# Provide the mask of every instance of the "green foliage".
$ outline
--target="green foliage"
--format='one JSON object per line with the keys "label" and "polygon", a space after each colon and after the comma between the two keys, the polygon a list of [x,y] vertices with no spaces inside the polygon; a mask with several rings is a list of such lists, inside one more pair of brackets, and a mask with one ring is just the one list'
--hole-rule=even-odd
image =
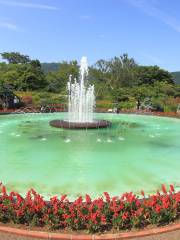
{"label": "green foliage", "polygon": [[110,101],[100,101],[102,100],[98,101],[97,100],[96,107],[100,109],[107,108],[105,109],[110,109],[114,108],[114,103],[113,103]]}
{"label": "green foliage", "polygon": [[126,87],[131,87],[135,85],[136,85],[136,81],[137,81],[135,73],[135,70],[137,66],[134,59],[133,58],[129,58],[127,54],[123,54],[123,55],[119,57],[115,57],[109,62],[110,74],[111,85],[113,88]]}
{"label": "green foliage", "polygon": [[138,85],[146,84],[151,85],[157,82],[166,82],[170,84],[174,84],[173,77],[169,72],[162,69],[157,66],[138,66],[136,70],[137,72],[136,71],[138,81]]}
{"label": "green foliage", "polygon": [[66,90],[67,80],[68,82],[69,75],[72,75],[73,78],[78,78],[78,74],[79,70],[78,66],[77,61],[72,61],[70,62],[63,62],[59,64],[59,70],[55,72],[50,72],[46,75],[46,79],[48,84],[46,89],[50,92],[57,92],[55,93],[61,92]]}
{"label": "green foliage", "polygon": [[118,108],[122,110],[123,109],[132,109],[136,108],[136,101],[124,101],[126,102],[121,102],[118,104]]}
{"label": "green foliage", "polygon": [[37,59],[27,63],[22,64],[14,63],[7,64],[5,63],[0,63],[0,84],[2,85],[6,84],[10,84],[15,87],[13,88],[16,90],[21,90],[23,91],[44,89],[45,88],[47,84],[44,73],[42,72],[40,63]]}
{"label": "green foliage", "polygon": [[152,105],[153,109],[157,111],[168,112],[175,112],[177,111],[177,107],[178,105],[176,101],[171,97],[164,96],[162,97],[158,97],[152,98]]}
{"label": "green foliage", "polygon": [[99,60],[95,65],[94,67],[102,73],[101,76],[101,82],[103,78],[107,81],[106,82],[107,86],[112,90],[117,89],[121,87],[131,87],[135,85],[136,85],[136,81],[135,70],[137,66],[137,65],[134,59],[128,57],[128,54],[124,54],[119,57],[115,57],[112,59],[108,61],[103,60]]}
{"label": "green foliage", "polygon": [[64,95],[53,93],[42,91],[44,92],[32,91],[33,92],[27,91],[29,92],[16,91],[17,96],[21,97],[23,99],[30,98],[28,97],[32,98],[32,104],[35,106],[45,105],[52,104],[66,104],[67,102],[67,97]]}
{"label": "green foliage", "polygon": [[168,112],[166,113],[171,112],[176,112],[177,110],[177,104],[165,104],[164,107],[164,112]]}
{"label": "green foliage", "polygon": [[175,90],[175,96],[173,97],[180,97],[180,85],[176,85]]}
{"label": "green foliage", "polygon": [[155,110],[160,112],[164,112],[164,108],[165,104],[164,99],[158,98],[153,98],[152,101],[152,106],[154,109]]}
{"label": "green foliage", "polygon": [[19,52],[2,52],[4,53],[0,53],[0,54],[2,58],[3,59],[8,61],[8,63],[17,64],[25,64],[30,62],[30,60],[29,56],[20,54]]}
{"label": "green foliage", "polygon": [[[175,102],[175,98],[180,97],[180,85],[175,85],[173,79],[173,75],[157,66],[139,66],[134,59],[129,57],[127,53],[122,55],[108,60],[99,59],[94,66],[89,67],[89,82],[95,85],[96,100],[107,100],[111,103],[107,105],[107,108],[112,108],[114,102],[119,105],[120,108],[135,108],[137,103],[138,102],[143,103],[147,97],[150,101],[153,109],[157,110],[166,111],[175,110],[177,107],[177,103]],[[13,86],[15,91],[31,91],[34,105],[41,104],[41,102],[46,102],[57,103],[62,101],[66,103],[67,88],[67,82],[70,74],[72,75],[72,79],[78,78],[79,68],[77,61],[64,62],[48,64],[43,63],[43,70],[41,63],[37,60],[30,60],[29,56],[23,55],[16,52],[5,53],[1,53],[2,58],[8,61],[8,63],[4,62],[0,63],[0,86],[9,85]],[[174,98],[174,101],[169,102],[165,100]],[[99,107],[105,107],[105,103],[104,105]],[[40,91],[44,93],[39,94]]]}

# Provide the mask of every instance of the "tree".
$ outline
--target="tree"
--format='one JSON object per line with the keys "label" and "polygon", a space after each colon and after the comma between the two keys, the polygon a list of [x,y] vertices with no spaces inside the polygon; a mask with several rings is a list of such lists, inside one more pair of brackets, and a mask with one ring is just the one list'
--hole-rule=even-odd
{"label": "tree", "polygon": [[29,57],[30,56],[20,54],[19,52],[5,52],[1,53],[2,60],[3,59],[8,61],[8,63],[17,64],[25,64],[30,62],[31,61]]}
{"label": "tree", "polygon": [[138,66],[137,71],[138,83],[139,85],[146,84],[151,85],[158,81],[159,82],[166,82],[170,84],[174,84],[173,77],[168,71],[162,69],[157,66]]}
{"label": "tree", "polygon": [[128,57],[128,54],[124,54],[119,57],[115,57],[112,59],[108,61],[102,59],[96,62],[96,64],[92,67],[91,67],[89,72],[90,74],[90,78],[94,79],[95,89],[96,87],[96,93],[98,89],[98,96],[103,94],[105,93],[109,95],[109,93],[111,93],[114,99],[118,101],[119,98],[118,93],[122,92],[122,88],[125,88],[135,86],[137,83],[136,73],[135,68],[136,70],[137,65],[134,59]]}
{"label": "tree", "polygon": [[110,91],[110,87],[109,78],[110,80],[109,74],[108,72],[100,70],[100,69],[95,63],[95,65],[89,68],[89,82],[95,86],[95,90],[96,98],[101,99],[110,95],[111,89]]}
{"label": "tree", "polygon": [[10,64],[0,63],[0,84],[5,85],[3,84],[8,84],[12,85],[16,88],[17,84],[18,86],[19,73],[16,65],[14,64]]}
{"label": "tree", "polygon": [[10,84],[14,86],[15,90],[24,90],[22,91],[31,90],[40,90],[45,88],[47,84],[44,73],[42,71],[40,62],[38,60],[34,60],[29,63],[19,64],[15,63],[11,64],[0,63],[0,83],[3,84]]}
{"label": "tree", "polygon": [[154,92],[153,86],[146,87],[148,86],[144,85],[140,85],[142,86],[137,86],[133,88],[129,91],[129,94],[133,96],[134,98],[135,96],[135,99],[140,101],[144,101],[144,99],[148,97],[148,98],[152,98],[155,94],[156,96],[155,90]]}
{"label": "tree", "polygon": [[49,92],[57,93],[60,92],[61,87],[61,83],[59,78],[57,72],[49,72],[48,74],[47,72],[46,78],[47,82],[47,86],[46,90]]}
{"label": "tree", "polygon": [[110,71],[109,66],[109,62],[105,60],[101,59],[97,61],[94,67],[98,70],[103,73],[106,73]]}
{"label": "tree", "polygon": [[23,73],[22,71],[19,78],[19,82],[20,80],[22,90],[39,90],[43,89],[47,86],[47,82],[44,74],[42,71],[40,62],[38,61],[40,60],[34,60],[29,63],[30,64],[26,64],[25,63]]}
{"label": "tree", "polygon": [[72,75],[72,79],[76,78],[77,80],[79,73],[79,69],[78,64],[76,60],[68,62],[64,61],[63,62],[59,64],[59,70],[55,72],[51,72],[47,74],[46,78],[48,83],[47,90],[51,92],[63,92],[66,90],[67,82],[69,78],[69,75]]}
{"label": "tree", "polygon": [[136,85],[137,80],[136,77],[135,70],[137,66],[137,65],[134,59],[133,58],[129,58],[127,54],[124,54],[119,57],[115,57],[110,61],[109,62],[109,67],[111,75],[111,83],[112,89],[116,89],[120,87],[131,87],[135,85]]}

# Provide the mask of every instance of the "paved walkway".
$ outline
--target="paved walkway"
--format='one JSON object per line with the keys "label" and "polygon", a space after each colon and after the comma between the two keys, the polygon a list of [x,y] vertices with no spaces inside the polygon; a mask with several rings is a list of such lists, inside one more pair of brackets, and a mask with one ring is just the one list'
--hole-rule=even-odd
{"label": "paved walkway", "polygon": [[158,235],[156,235],[149,237],[151,236],[147,237],[138,238],[134,238],[131,240],[180,240],[180,230],[172,232],[169,233],[166,233]]}

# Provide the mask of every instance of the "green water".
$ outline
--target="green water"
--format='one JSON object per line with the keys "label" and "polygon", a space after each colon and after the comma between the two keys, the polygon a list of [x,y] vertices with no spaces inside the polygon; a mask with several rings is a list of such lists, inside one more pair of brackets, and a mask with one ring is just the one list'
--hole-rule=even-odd
{"label": "green water", "polygon": [[49,121],[53,119],[61,119],[66,118],[66,114],[58,113],[52,114],[28,114],[0,116],[0,179],[10,190],[17,190],[24,194],[28,189],[32,187],[46,196],[65,193],[73,198],[81,194],[88,193],[95,197],[107,191],[113,195],[117,195],[127,191],[133,191],[137,193],[142,189],[149,193],[155,191],[160,187],[161,183],[170,184],[172,183],[179,188],[180,180],[180,120],[171,118],[164,118],[149,116],[129,115],[97,114],[96,118],[109,120],[113,122],[111,129],[87,130],[66,130],[53,128],[49,126]]}

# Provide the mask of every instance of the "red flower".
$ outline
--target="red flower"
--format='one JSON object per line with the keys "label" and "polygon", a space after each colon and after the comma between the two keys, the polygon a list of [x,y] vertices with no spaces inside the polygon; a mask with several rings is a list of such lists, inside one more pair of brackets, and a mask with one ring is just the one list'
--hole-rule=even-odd
{"label": "red flower", "polygon": [[145,196],[145,194],[143,190],[141,190],[141,194],[144,198]]}
{"label": "red flower", "polygon": [[104,192],[104,196],[105,196],[107,202],[110,202],[110,195],[106,192]]}
{"label": "red flower", "polygon": [[91,203],[91,199],[89,195],[87,193],[85,197],[86,199],[86,203],[89,203],[87,204]]}
{"label": "red flower", "polygon": [[67,195],[62,195],[61,200],[62,202],[66,199]]}
{"label": "red flower", "polygon": [[157,204],[155,208],[155,210],[157,213],[161,213],[160,212],[162,208],[161,206]]}
{"label": "red flower", "polygon": [[74,205],[78,205],[77,206],[82,203],[82,196],[81,196],[74,201]]}
{"label": "red flower", "polygon": [[157,195],[160,196],[160,193],[158,189],[157,191]]}
{"label": "red flower", "polygon": [[[106,200],[101,197],[92,201],[89,195],[84,196],[86,201],[83,201],[82,197],[77,198],[74,202],[69,202],[69,201],[64,194],[59,200],[57,196],[50,199],[50,202],[46,202],[40,195],[33,190],[30,190],[24,198],[16,192],[7,193],[5,186],[2,186],[2,193],[0,193],[0,209],[1,217],[5,217],[9,221],[20,222],[23,220],[23,224],[31,224],[35,216],[36,224],[48,225],[52,227],[59,228],[81,229],[92,231],[100,231],[109,227],[127,228],[137,226],[134,222],[137,217],[143,226],[153,221],[157,224],[161,223],[162,219],[164,213],[168,213],[169,217],[163,222],[168,223],[168,222],[178,218],[180,199],[180,192],[174,193],[174,188],[171,184],[169,194],[167,194],[165,186],[162,184],[162,190],[164,194],[159,193],[149,196],[149,198],[140,200],[132,193],[126,193],[119,197],[110,198],[110,195],[106,192],[104,193]],[[144,193],[142,190],[141,193],[144,197]]]}
{"label": "red flower", "polygon": [[114,213],[113,217],[116,218],[120,215],[118,213]]}
{"label": "red flower", "polygon": [[106,224],[106,217],[107,216],[103,215],[101,217],[101,222],[104,224]]}
{"label": "red flower", "polygon": [[172,193],[173,192],[176,190],[174,190],[174,186],[172,185],[170,185],[170,189]]}
{"label": "red flower", "polygon": [[165,195],[167,193],[166,188],[164,184],[162,184],[162,190]]}
{"label": "red flower", "polygon": [[125,220],[128,218],[128,212],[124,212],[122,215],[122,219]]}
{"label": "red flower", "polygon": [[112,197],[112,201],[116,201],[118,198],[119,197],[116,196]]}
{"label": "red flower", "polygon": [[163,201],[163,208],[166,209],[169,207],[169,202],[167,201]]}
{"label": "red flower", "polygon": [[3,185],[2,188],[2,192],[3,196],[6,195],[7,195],[6,187]]}

